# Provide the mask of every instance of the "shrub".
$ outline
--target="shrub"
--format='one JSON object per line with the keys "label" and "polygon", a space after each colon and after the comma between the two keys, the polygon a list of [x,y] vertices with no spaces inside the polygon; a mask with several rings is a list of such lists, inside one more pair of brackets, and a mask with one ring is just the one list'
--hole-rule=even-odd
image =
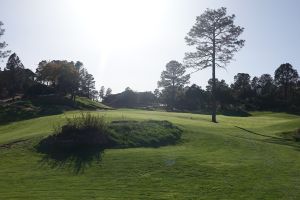
{"label": "shrub", "polygon": [[54,134],[46,138],[39,143],[38,149],[44,152],[60,151],[61,150],[71,151],[80,149],[85,148],[90,148],[99,147],[103,148],[107,146],[109,142],[108,135],[108,128],[107,123],[103,117],[95,115],[88,113],[81,113],[81,115],[71,118],[67,118],[67,123],[61,127],[57,126],[54,129]]}

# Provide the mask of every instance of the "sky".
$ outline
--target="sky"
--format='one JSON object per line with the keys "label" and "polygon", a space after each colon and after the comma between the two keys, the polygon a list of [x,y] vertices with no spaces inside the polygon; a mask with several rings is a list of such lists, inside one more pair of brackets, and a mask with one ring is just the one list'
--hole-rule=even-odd
{"label": "sky", "polygon": [[[228,14],[236,14],[235,24],[245,28],[241,38],[246,40],[244,48],[236,54],[234,60],[227,66],[227,70],[217,69],[216,76],[230,84],[237,73],[249,73],[252,77],[267,73],[273,75],[275,70],[280,64],[290,62],[300,73],[300,1],[296,0],[97,0],[0,0],[0,21],[4,22],[5,35],[0,38],[8,43],[7,49],[17,53],[24,65],[34,71],[41,60],[57,60],[82,61],[85,67],[95,78],[98,90],[101,85],[112,88],[113,93],[122,92],[127,86],[136,91],[153,91],[157,86],[157,82],[167,63],[173,59],[183,63],[184,53],[195,49],[186,45],[184,38],[194,24],[196,17],[202,14],[206,8],[216,9],[223,6],[227,8]],[[208,80],[211,76],[211,68],[207,68],[191,75],[190,84],[197,84],[205,88]],[[6,59],[0,63],[2,69],[5,65]]]}

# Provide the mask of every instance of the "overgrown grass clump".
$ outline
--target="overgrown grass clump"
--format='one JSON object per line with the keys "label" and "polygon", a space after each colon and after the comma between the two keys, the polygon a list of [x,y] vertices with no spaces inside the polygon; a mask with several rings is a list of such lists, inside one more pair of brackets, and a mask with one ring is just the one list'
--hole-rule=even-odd
{"label": "overgrown grass clump", "polygon": [[54,129],[54,134],[49,136],[41,141],[40,142],[37,147],[38,150],[45,153],[52,153],[84,151],[90,149],[102,150],[106,148],[146,147],[156,147],[171,144],[175,144],[181,137],[182,130],[167,121],[155,121],[153,120],[137,122],[139,121],[115,121],[108,123],[103,116],[82,113],[72,118],[67,118],[67,123],[62,126],[56,126]]}
{"label": "overgrown grass clump", "polygon": [[82,149],[99,147],[103,148],[107,146],[110,142],[108,132],[108,124],[103,117],[102,117],[88,113],[87,114],[81,113],[81,114],[72,118],[67,118],[67,123],[62,126],[58,125],[54,127],[54,134],[49,136],[41,141],[38,146],[38,150],[45,152],[68,151],[82,150]]}

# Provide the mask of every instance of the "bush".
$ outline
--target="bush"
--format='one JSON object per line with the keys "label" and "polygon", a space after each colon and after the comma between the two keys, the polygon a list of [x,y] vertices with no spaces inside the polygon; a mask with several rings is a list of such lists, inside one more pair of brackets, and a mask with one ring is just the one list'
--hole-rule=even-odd
{"label": "bush", "polygon": [[35,84],[29,87],[25,92],[25,96],[34,97],[40,95],[45,95],[54,94],[55,92],[56,91],[52,88],[46,85],[39,83],[35,83]]}
{"label": "bush", "polygon": [[62,126],[56,126],[54,129],[54,134],[49,136],[40,142],[38,149],[44,152],[61,151],[59,150],[73,151],[73,150],[85,148],[104,147],[108,146],[109,142],[108,135],[108,128],[107,123],[104,118],[99,116],[93,115],[89,113],[81,113],[81,115],[71,118],[67,118],[67,123]]}

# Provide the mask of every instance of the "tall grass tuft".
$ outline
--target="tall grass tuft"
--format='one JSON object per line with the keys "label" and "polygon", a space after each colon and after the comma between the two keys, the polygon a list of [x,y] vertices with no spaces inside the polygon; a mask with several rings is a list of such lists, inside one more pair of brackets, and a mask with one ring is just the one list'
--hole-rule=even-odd
{"label": "tall grass tuft", "polygon": [[65,126],[80,130],[97,130],[102,132],[106,130],[107,130],[108,124],[104,117],[105,116],[93,115],[89,112],[87,113],[83,113],[83,111],[80,115],[76,115],[72,118],[67,118],[67,122]]}

